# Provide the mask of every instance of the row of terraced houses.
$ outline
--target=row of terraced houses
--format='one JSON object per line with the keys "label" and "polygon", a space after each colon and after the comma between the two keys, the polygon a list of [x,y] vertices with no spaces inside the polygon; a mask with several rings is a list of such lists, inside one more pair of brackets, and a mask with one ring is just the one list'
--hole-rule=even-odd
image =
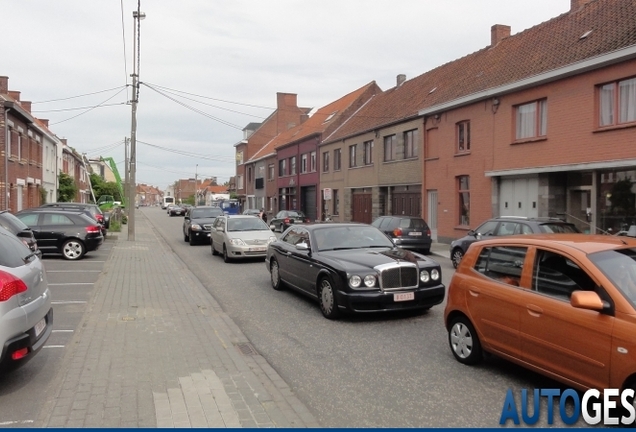
{"label": "row of terraced houses", "polygon": [[376,217],[389,214],[420,215],[428,222],[437,240],[445,242],[462,236],[484,220],[499,215],[565,218],[590,233],[634,222],[636,187],[636,0],[571,0],[570,11],[512,36],[509,25],[492,25],[491,45],[410,79],[398,74],[395,87],[383,91],[373,81],[317,110],[297,106],[296,94],[277,93],[277,109],[263,122],[246,126],[243,140],[235,144],[237,164],[234,186],[245,208],[265,208],[271,214],[283,209],[303,210],[310,218],[370,223]]}
{"label": "row of terraced houses", "polygon": [[[31,111],[32,102],[23,100],[19,91],[9,90],[9,77],[0,76],[0,210],[18,211],[28,208],[37,207],[44,203],[57,202],[60,172],[65,173],[73,179],[76,187],[76,195],[73,200],[77,202],[92,202],[93,198],[88,173],[95,173],[107,181],[116,181],[116,177],[109,166],[101,158],[89,159],[68,144],[66,139],[60,138],[49,129],[49,120],[36,118]],[[136,203],[158,204],[164,194],[156,187],[138,183]]]}

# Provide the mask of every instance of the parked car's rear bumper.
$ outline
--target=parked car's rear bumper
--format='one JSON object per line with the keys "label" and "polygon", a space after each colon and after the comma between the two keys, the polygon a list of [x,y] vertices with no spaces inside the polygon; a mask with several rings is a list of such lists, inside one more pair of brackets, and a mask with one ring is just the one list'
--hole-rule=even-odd
{"label": "parked car's rear bumper", "polygon": [[413,250],[430,250],[432,242],[431,238],[418,238],[416,237],[412,239],[408,238],[400,237],[402,238],[393,238],[394,242],[395,242],[396,246],[400,247],[404,249]]}
{"label": "parked car's rear bumper", "polygon": [[[35,334],[35,327],[33,327],[23,333],[19,334],[5,342],[0,353],[0,373],[7,372],[23,365],[36,355],[46,342],[52,332],[53,326],[53,310],[48,302],[49,309],[45,316],[46,326],[37,338]],[[12,354],[17,351],[24,348],[28,348],[28,354],[17,360],[12,360]]]}
{"label": "parked car's rear bumper", "polygon": [[104,236],[100,235],[99,237],[96,237],[85,239],[84,243],[86,247],[86,251],[94,251],[98,249],[103,244],[104,240]]}
{"label": "parked car's rear bumper", "polygon": [[[401,310],[426,309],[443,302],[445,294],[445,287],[442,283],[433,287],[419,288],[415,290],[406,290],[387,293],[377,292],[349,292],[337,291],[336,294],[340,307],[351,312],[381,312]],[[394,301],[394,294],[401,292],[410,292],[414,291],[414,299],[407,301]]]}

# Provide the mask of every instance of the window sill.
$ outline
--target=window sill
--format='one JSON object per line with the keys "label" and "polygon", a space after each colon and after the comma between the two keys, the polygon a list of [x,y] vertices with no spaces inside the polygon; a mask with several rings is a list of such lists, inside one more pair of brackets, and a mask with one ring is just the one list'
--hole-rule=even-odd
{"label": "window sill", "polygon": [[465,152],[461,152],[455,153],[454,157],[457,157],[468,156],[472,153],[469,151],[463,151]]}
{"label": "window sill", "polygon": [[425,162],[432,161],[436,161],[440,159],[438,155],[437,157],[433,157],[425,158],[424,160]]}
{"label": "window sill", "polygon": [[600,133],[610,131],[634,128],[636,127],[636,123],[629,123],[625,124],[616,125],[600,127],[599,128],[593,131],[593,133]]}
{"label": "window sill", "polygon": [[413,157],[409,158],[397,159],[393,160],[383,161],[383,164],[391,164],[405,162],[413,161],[418,160],[418,157]]}
{"label": "window sill", "polygon": [[465,225],[459,225],[454,227],[455,230],[469,231],[472,229],[469,226]]}
{"label": "window sill", "polygon": [[547,136],[543,136],[541,137],[535,137],[522,139],[513,141],[510,145],[516,145],[520,144],[533,143],[538,142],[547,141]]}

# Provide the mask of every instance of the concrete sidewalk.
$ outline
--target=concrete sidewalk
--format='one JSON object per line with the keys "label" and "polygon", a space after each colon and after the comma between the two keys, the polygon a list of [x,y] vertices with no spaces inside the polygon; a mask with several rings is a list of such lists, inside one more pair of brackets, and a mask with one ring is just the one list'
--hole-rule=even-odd
{"label": "concrete sidewalk", "polygon": [[126,228],[120,233],[88,304],[83,319],[70,344],[61,369],[51,386],[57,392],[50,396],[35,426],[42,427],[319,427],[317,421],[265,359],[257,353],[245,336],[179,258],[155,232],[143,213],[136,212],[135,241],[128,241]]}

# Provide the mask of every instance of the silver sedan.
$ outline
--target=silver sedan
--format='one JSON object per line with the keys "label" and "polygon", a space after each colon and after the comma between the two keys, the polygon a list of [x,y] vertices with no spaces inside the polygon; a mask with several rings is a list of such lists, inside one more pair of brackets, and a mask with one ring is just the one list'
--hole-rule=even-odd
{"label": "silver sedan", "polygon": [[212,255],[222,254],[225,262],[228,262],[234,259],[257,258],[265,258],[268,246],[272,241],[276,240],[269,227],[263,220],[257,217],[246,215],[224,215],[217,218],[212,227],[210,235],[211,239],[211,249]]}

